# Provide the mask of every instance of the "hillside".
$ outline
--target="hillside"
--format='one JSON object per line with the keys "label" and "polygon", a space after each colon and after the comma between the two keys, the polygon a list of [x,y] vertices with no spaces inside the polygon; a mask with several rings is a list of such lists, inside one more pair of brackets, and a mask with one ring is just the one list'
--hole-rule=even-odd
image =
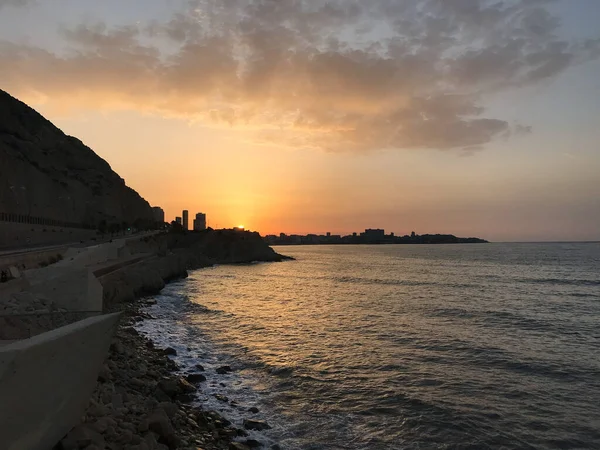
{"label": "hillside", "polygon": [[152,221],[152,211],[150,205],[135,191],[127,186],[122,178],[111,169],[110,165],[79,140],[65,134],[33,109],[0,89],[0,212],[95,226],[104,220],[108,223],[133,223],[137,220]]}

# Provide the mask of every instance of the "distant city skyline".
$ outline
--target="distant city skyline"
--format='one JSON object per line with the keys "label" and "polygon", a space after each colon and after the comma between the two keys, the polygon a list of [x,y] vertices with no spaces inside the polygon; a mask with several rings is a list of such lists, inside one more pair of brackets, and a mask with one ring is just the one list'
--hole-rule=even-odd
{"label": "distant city skyline", "polygon": [[600,29],[600,2],[596,0],[523,1],[519,0],[330,2],[279,0],[274,8],[260,8],[250,0],[216,3],[205,0],[144,0],[119,1],[63,0],[59,2],[0,1],[0,88],[32,106],[64,131],[87,144],[152,205],[160,205],[166,218],[181,217],[183,209],[205,212],[213,229],[242,225],[265,234],[350,233],[376,224],[398,234],[411,230],[483,237],[493,241],[600,240]]}

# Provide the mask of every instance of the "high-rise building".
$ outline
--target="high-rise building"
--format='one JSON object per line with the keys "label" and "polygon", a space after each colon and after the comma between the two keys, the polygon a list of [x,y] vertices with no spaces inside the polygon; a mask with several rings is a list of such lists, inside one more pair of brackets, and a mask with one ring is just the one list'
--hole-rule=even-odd
{"label": "high-rise building", "polygon": [[189,228],[188,224],[189,224],[188,220],[188,216],[189,214],[188,210],[183,210],[182,215],[183,219],[183,223],[182,223],[184,230],[188,230]]}
{"label": "high-rise building", "polygon": [[165,218],[164,210],[160,207],[156,206],[152,207],[154,222],[160,223],[161,225],[164,224]]}
{"label": "high-rise building", "polygon": [[197,213],[196,216],[195,220],[193,222],[193,229],[196,231],[201,231],[206,230],[206,214],[202,213]]}
{"label": "high-rise building", "polygon": [[182,225],[182,219],[181,217],[177,217],[176,216],[175,221],[177,224]]}

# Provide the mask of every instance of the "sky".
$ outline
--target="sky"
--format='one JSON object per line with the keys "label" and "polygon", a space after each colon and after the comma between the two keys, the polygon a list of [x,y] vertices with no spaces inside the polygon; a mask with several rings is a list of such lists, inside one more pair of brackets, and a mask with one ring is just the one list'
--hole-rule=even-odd
{"label": "sky", "polygon": [[264,234],[349,233],[375,227],[399,234],[447,233],[504,241],[600,240],[600,27],[600,0],[220,0],[0,0],[0,87],[36,109],[66,133],[78,137],[101,157],[151,204],[163,207],[170,221],[184,210],[206,213],[209,226],[222,228],[241,225]]}

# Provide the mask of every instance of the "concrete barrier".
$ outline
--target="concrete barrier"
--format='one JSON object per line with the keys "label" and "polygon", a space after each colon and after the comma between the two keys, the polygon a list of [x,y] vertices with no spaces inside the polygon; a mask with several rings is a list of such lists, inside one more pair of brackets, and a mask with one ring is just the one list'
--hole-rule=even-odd
{"label": "concrete barrier", "polygon": [[119,318],[119,313],[91,318],[24,340],[0,346],[0,443],[3,450],[49,450],[74,426],[80,421],[95,386],[97,374],[106,355]]}
{"label": "concrete barrier", "polygon": [[83,267],[77,268],[54,265],[43,269],[29,271],[24,273],[24,277],[30,283],[29,291],[44,296],[55,303],[57,307],[66,309],[70,311],[81,311],[90,312],[103,310],[102,298],[103,294],[102,286],[90,269]]}

